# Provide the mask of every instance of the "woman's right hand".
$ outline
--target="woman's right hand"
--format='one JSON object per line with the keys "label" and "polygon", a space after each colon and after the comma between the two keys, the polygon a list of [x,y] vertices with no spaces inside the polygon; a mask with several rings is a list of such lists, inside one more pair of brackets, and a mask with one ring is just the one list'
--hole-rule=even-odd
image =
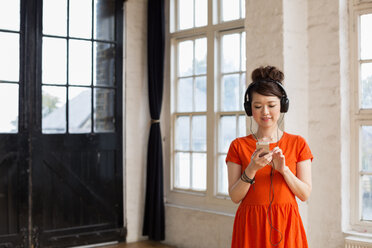
{"label": "woman's right hand", "polygon": [[255,174],[256,174],[256,172],[264,167],[269,164],[272,160],[272,152],[265,154],[266,152],[261,148],[257,150],[252,154],[250,164],[247,166],[246,171],[247,175],[250,174],[250,175]]}

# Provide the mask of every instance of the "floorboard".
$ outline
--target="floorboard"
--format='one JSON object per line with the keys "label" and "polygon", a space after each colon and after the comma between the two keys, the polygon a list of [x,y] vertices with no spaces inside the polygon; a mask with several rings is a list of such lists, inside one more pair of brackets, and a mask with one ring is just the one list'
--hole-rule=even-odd
{"label": "floorboard", "polygon": [[139,241],[141,242],[129,243],[119,243],[114,245],[104,246],[104,248],[176,248],[176,247],[163,244],[159,242],[149,241]]}

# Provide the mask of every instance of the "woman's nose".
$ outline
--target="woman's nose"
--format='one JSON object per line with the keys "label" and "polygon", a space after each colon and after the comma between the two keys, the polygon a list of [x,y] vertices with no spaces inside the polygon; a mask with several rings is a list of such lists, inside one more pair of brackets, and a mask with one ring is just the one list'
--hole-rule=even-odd
{"label": "woman's nose", "polygon": [[266,114],[270,113],[268,111],[268,107],[267,106],[263,106],[262,110],[262,114],[266,115]]}

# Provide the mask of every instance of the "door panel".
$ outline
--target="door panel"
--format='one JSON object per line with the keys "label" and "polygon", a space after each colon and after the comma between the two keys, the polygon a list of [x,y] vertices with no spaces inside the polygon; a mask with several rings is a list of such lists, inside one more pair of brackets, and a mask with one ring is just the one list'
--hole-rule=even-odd
{"label": "door panel", "polygon": [[[36,161],[33,170],[33,205],[34,227],[39,245],[43,247],[50,245],[56,247],[72,240],[74,244],[83,244],[90,243],[100,237],[102,242],[106,240],[124,240],[125,231],[123,227],[122,202],[122,170],[120,164],[120,151],[115,148],[116,138],[114,134],[96,135],[71,135],[67,137],[63,135],[45,135],[41,137],[40,148],[34,151]],[[105,136],[111,136],[107,140]]]}
{"label": "door panel", "polygon": [[[28,232],[27,228],[28,222],[27,208],[28,204],[27,200],[28,190],[28,175],[26,170],[27,164],[22,153],[22,148],[17,150],[17,146],[22,142],[17,142],[17,135],[0,135],[1,144],[0,149],[2,149],[0,153],[0,233],[0,247],[27,247],[27,236]],[[4,144],[9,144],[5,149]]]}

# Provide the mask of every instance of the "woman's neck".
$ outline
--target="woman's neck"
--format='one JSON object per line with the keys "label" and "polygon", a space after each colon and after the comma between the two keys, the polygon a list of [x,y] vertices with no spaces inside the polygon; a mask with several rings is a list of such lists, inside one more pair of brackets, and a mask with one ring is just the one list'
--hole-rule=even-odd
{"label": "woman's neck", "polygon": [[276,127],[264,129],[260,127],[255,135],[256,137],[259,141],[276,142],[279,140],[283,133],[283,131],[281,131],[276,125]]}

